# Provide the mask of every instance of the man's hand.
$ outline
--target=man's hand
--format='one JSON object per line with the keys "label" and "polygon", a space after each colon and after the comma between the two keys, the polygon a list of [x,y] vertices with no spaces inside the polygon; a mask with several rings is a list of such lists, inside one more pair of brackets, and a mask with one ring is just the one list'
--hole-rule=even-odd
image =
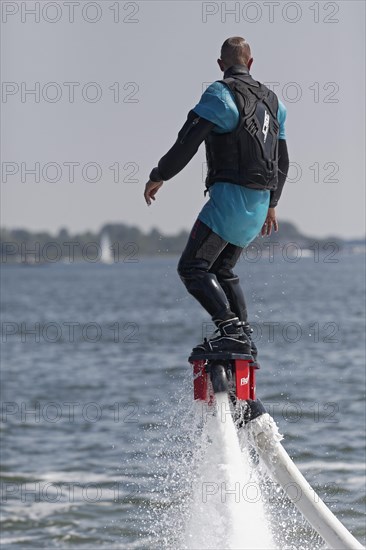
{"label": "man's hand", "polygon": [[269,208],[268,211],[267,216],[262,228],[261,233],[262,236],[268,236],[272,233],[272,227],[276,233],[278,230],[278,223],[276,217],[275,208]]}
{"label": "man's hand", "polygon": [[147,204],[149,207],[151,204],[151,200],[155,200],[155,196],[160,187],[163,185],[163,181],[155,182],[149,180],[146,184],[144,193],[144,197]]}

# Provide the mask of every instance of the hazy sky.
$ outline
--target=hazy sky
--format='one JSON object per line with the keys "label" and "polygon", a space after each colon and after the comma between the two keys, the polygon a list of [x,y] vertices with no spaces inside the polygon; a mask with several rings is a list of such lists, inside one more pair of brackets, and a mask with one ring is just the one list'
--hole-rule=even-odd
{"label": "hazy sky", "polygon": [[143,201],[143,189],[150,171],[172,144],[189,111],[198,101],[207,84],[222,77],[216,61],[223,41],[230,36],[244,36],[251,45],[254,59],[251,75],[264,83],[277,83],[274,89],[288,109],[286,129],[291,163],[290,177],[277,210],[279,219],[292,221],[305,233],[315,236],[362,236],[365,232],[365,175],[364,166],[365,78],[364,37],[365,5],[364,1],[310,2],[246,2],[154,1],[120,2],[112,0],[86,1],[2,1],[2,130],[1,227],[56,231],[63,226],[71,230],[98,229],[106,222],[122,222],[148,229],[154,226],[167,233],[190,228],[203,204],[204,145],[186,168],[159,191],[156,201],[149,209]]}

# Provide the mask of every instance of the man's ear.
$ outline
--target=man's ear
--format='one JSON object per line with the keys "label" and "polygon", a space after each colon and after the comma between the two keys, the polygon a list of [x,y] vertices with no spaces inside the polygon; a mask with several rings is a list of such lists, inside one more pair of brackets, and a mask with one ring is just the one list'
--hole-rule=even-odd
{"label": "man's ear", "polygon": [[224,70],[223,61],[221,59],[217,59],[217,62],[220,68],[220,70],[224,72]]}
{"label": "man's ear", "polygon": [[249,71],[251,67],[253,62],[253,58],[250,58],[247,64],[248,69]]}

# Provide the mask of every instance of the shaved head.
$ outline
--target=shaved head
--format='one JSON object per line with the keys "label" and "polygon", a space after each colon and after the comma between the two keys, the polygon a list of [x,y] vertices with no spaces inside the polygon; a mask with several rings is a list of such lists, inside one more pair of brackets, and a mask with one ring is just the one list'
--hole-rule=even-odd
{"label": "shaved head", "polygon": [[221,50],[221,59],[227,67],[238,64],[243,65],[247,65],[252,56],[251,55],[251,50],[249,45],[244,38],[240,37],[231,37],[226,40],[223,44]]}

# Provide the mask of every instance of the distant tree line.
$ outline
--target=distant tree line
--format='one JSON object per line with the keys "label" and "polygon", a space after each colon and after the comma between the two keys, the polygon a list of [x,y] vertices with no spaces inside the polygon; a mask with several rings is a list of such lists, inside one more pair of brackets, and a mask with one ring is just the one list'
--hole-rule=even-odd
{"label": "distant tree line", "polygon": [[[47,232],[34,232],[23,229],[0,229],[0,250],[2,263],[17,263],[36,264],[59,261],[78,261],[86,258],[90,261],[100,261],[103,255],[102,246],[103,241],[107,242],[114,255],[120,260],[121,256],[131,261],[140,256],[148,255],[152,256],[177,255],[182,252],[187,242],[188,232],[183,230],[175,235],[165,235],[155,228],[145,233],[135,226],[130,226],[122,224],[105,224],[98,233],[89,231],[71,234],[67,229],[63,228],[54,236]],[[305,236],[291,222],[281,222],[279,232],[265,238],[257,237],[250,246],[254,249],[259,246],[283,245],[289,242],[302,249],[310,249],[315,246],[323,246],[330,242],[340,248],[347,243],[336,237],[325,239],[317,239]]]}

